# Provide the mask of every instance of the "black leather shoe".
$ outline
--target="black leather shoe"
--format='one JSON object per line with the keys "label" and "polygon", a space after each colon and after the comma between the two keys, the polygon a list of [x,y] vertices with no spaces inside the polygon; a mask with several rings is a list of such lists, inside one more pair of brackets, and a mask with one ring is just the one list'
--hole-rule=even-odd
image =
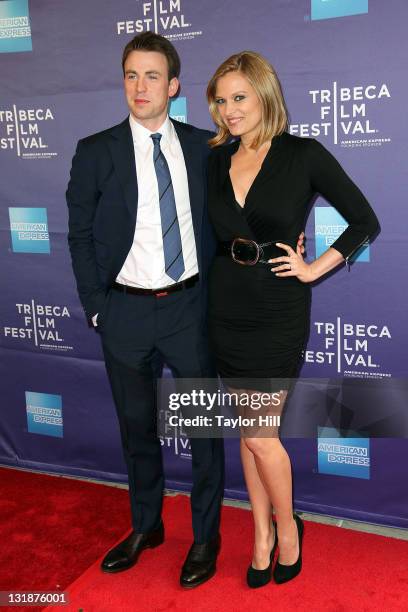
{"label": "black leather shoe", "polygon": [[275,536],[274,544],[271,551],[270,556],[270,562],[267,568],[260,570],[253,568],[252,563],[249,567],[247,573],[247,583],[250,588],[258,588],[264,586],[270,582],[272,573],[272,568],[274,557],[278,542],[277,530],[275,521],[273,521],[273,524]]}
{"label": "black leather shoe", "polygon": [[195,588],[211,578],[216,573],[216,560],[220,549],[221,541],[219,534],[208,542],[203,544],[199,544],[193,543],[184,562],[180,578],[180,583],[183,588]]}
{"label": "black leather shoe", "polygon": [[273,575],[274,579],[277,584],[282,584],[296,577],[300,573],[302,565],[302,543],[304,528],[303,522],[298,515],[293,515],[297,525],[299,545],[299,555],[297,560],[294,564],[288,565],[281,565],[277,560],[274,570]]}
{"label": "black leather shoe", "polygon": [[132,531],[130,535],[115,547],[109,551],[103,560],[101,566],[102,571],[109,573],[113,573],[123,571],[128,569],[136,563],[141,552],[147,548],[153,548],[163,543],[164,539],[164,526],[162,521],[158,528],[146,534],[140,534]]}

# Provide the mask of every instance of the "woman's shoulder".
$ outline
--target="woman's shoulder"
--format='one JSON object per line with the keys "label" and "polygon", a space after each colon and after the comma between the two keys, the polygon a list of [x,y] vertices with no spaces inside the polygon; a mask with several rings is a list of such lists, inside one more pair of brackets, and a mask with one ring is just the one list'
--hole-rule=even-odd
{"label": "woman's shoulder", "polygon": [[282,144],[282,145],[287,147],[291,149],[303,150],[305,151],[314,146],[314,143],[318,143],[314,138],[304,137],[300,137],[285,131],[281,135],[277,137]]}
{"label": "woman's shoulder", "polygon": [[229,160],[233,154],[237,149],[239,145],[239,141],[233,141],[212,147],[209,156],[209,164],[210,168],[215,166],[219,167],[223,167],[229,165]]}
{"label": "woman's shoulder", "polygon": [[301,137],[284,131],[279,137],[279,148],[291,154],[296,154],[302,159],[304,163],[311,164],[318,164],[332,158],[332,155],[328,149],[320,142],[314,138],[308,137]]}
{"label": "woman's shoulder", "polygon": [[237,149],[239,145],[239,140],[234,140],[218,145],[214,146],[211,150],[211,155],[218,156],[225,156],[223,157],[231,156]]}

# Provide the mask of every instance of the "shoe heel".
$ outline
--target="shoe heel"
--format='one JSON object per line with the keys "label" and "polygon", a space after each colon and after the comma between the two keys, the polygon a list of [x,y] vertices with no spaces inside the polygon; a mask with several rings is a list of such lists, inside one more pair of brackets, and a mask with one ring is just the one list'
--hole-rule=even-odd
{"label": "shoe heel", "polygon": [[151,536],[149,540],[149,548],[154,548],[160,545],[164,542],[164,532],[163,530]]}
{"label": "shoe heel", "polygon": [[278,542],[277,530],[277,526],[275,521],[273,521],[273,524],[275,536],[274,544],[271,551],[270,556],[270,562],[268,567],[263,570],[258,570],[254,568],[250,565],[247,571],[247,585],[251,588],[257,588],[262,587],[266,585],[270,582],[272,574],[272,569],[274,557]]}
{"label": "shoe heel", "polygon": [[302,568],[302,545],[304,530],[304,525],[302,520],[299,516],[294,514],[294,518],[296,522],[298,532],[299,548],[299,553],[297,561],[291,565],[283,565],[279,563],[279,561],[276,562],[273,574],[274,579],[277,584],[282,584],[291,580],[297,576],[300,572]]}

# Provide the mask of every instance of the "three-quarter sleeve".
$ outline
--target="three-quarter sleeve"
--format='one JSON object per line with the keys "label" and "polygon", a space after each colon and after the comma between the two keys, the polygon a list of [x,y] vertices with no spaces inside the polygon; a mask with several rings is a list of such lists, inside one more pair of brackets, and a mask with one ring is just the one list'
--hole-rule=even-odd
{"label": "three-quarter sleeve", "polygon": [[333,205],[349,224],[345,230],[331,246],[341,253],[346,260],[379,229],[379,222],[373,210],[364,195],[347,174],[331,153],[315,139],[310,139],[306,154],[306,163],[312,187],[314,191],[319,193]]}

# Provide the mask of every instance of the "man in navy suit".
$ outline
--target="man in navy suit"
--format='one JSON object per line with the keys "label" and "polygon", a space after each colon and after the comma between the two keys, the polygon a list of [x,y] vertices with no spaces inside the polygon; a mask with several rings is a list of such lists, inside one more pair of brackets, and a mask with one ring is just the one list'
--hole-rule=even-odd
{"label": "man in navy suit", "polygon": [[[208,350],[206,330],[206,280],[215,245],[206,210],[206,169],[210,132],[171,120],[167,113],[169,99],[177,93],[179,86],[180,59],[169,40],[147,31],[126,44],[123,55],[124,90],[131,114],[121,124],[79,141],[73,161],[67,196],[69,211],[69,244],[79,295],[87,317],[100,333],[107,371],[119,420],[123,449],[128,471],[133,532],[126,539],[108,553],[101,565],[104,572],[122,571],[134,565],[143,549],[161,544],[165,538],[161,516],[164,480],[160,442],[156,432],[156,381],[164,361],[178,378],[215,377],[214,367]],[[194,540],[182,569],[180,580],[184,587],[195,587],[209,579],[215,572],[220,543],[219,528],[224,468],[222,439],[191,439],[193,482],[191,501]]]}

